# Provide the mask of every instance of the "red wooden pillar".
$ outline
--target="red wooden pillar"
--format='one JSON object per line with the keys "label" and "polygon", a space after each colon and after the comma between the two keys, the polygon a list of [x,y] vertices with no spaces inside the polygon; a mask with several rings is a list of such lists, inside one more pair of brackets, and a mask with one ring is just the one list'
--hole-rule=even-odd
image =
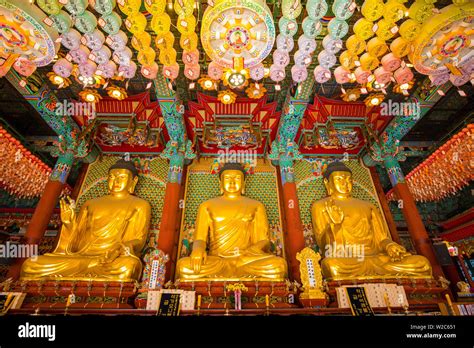
{"label": "red wooden pillar", "polygon": [[[24,238],[24,242],[28,244],[40,244],[48,225],[54,210],[58,202],[59,198],[71,169],[74,158],[73,153],[67,153],[59,157],[42,194],[31,220],[27,228]],[[18,279],[20,275],[21,267],[25,259],[21,258],[11,267],[8,273],[8,277],[12,277],[14,279]]]}
{"label": "red wooden pillar", "polygon": [[296,186],[293,175],[293,166],[286,166],[284,161],[280,161],[280,173],[283,202],[283,208],[285,216],[285,221],[284,232],[286,255],[287,256],[289,277],[300,282],[300,263],[296,258],[296,254],[305,248],[305,242],[301,218]]}

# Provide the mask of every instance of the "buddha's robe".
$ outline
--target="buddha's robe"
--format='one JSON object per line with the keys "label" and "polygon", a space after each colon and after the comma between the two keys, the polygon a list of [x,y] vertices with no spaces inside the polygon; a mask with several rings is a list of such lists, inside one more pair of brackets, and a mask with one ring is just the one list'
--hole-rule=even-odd
{"label": "buddha's robe", "polygon": [[204,202],[199,208],[195,230],[194,241],[202,241],[208,245],[207,257],[201,266],[200,272],[195,274],[192,266],[190,257],[181,258],[178,262],[178,279],[206,279],[223,278],[228,279],[259,278],[273,280],[283,280],[287,273],[287,265],[285,260],[263,250],[254,249],[250,247],[261,242],[269,244],[268,221],[264,205],[258,201],[242,196],[237,201],[232,201],[219,197]]}
{"label": "buddha's robe", "polygon": [[[313,228],[323,258],[321,266],[324,277],[331,280],[389,278],[427,278],[431,277],[431,267],[428,260],[424,257],[419,255],[411,255],[403,257],[400,261],[392,261],[385,249],[388,244],[393,242],[383,223],[382,217],[376,207],[371,203],[356,199],[351,197],[345,200],[334,200],[334,204],[344,211],[344,219],[339,229],[331,230],[329,217],[325,211],[325,203],[329,201],[329,197],[314,203],[312,208]],[[351,251],[362,251],[363,255],[350,255]],[[339,257],[342,250],[346,250],[343,257]]]}
{"label": "buddha's robe", "polygon": [[[105,196],[88,201],[82,206],[75,222],[70,226],[63,225],[58,245],[54,251],[40,256],[36,260],[30,259],[26,260],[22,267],[21,278],[26,280],[43,278],[77,280],[111,280],[130,281],[139,279],[142,269],[142,263],[138,256],[146,241],[149,225],[151,208],[148,202],[137,197],[131,195],[124,198]],[[119,248],[124,245],[130,245],[128,255],[121,250],[121,254],[114,260],[109,260],[104,263],[100,260],[105,256],[106,252]]]}

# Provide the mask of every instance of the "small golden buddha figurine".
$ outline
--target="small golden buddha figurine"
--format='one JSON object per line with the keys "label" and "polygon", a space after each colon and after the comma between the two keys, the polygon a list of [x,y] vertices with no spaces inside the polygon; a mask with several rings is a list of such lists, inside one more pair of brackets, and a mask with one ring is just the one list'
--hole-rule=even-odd
{"label": "small golden buddha figurine", "polygon": [[285,260],[268,252],[270,246],[268,221],[264,205],[257,201],[243,196],[245,185],[245,175],[242,165],[234,163],[226,163],[219,173],[221,191],[223,195],[204,202],[199,207],[195,228],[193,248],[190,256],[178,260],[177,267],[177,279],[184,280],[235,280],[258,279],[276,281],[282,281],[287,275],[287,265]]}
{"label": "small golden buddha figurine", "polygon": [[377,208],[373,204],[351,197],[353,183],[351,170],[341,162],[333,162],[327,168],[323,175],[326,188],[329,196],[314,203],[312,209],[313,228],[318,245],[324,258],[321,263],[322,272],[325,278],[329,280],[373,279],[378,278],[430,278],[432,273],[431,266],[425,257],[408,253],[405,248],[392,240],[383,222],[382,217]]}
{"label": "small golden buddha figurine", "polygon": [[142,269],[142,263],[138,256],[146,242],[151,214],[151,207],[147,201],[132,195],[138,180],[138,171],[131,162],[120,160],[109,169],[108,180],[109,195],[87,201],[81,208],[77,219],[72,202],[68,196],[68,203],[64,198],[60,201],[62,228],[57,247],[53,252],[40,256],[35,260],[29,258],[22,266],[20,280],[47,279],[117,281],[131,281],[139,279]]}

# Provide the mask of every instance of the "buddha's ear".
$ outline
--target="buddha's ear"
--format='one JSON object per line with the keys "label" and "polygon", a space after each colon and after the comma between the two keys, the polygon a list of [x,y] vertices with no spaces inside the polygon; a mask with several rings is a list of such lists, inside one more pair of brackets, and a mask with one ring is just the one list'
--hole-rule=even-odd
{"label": "buddha's ear", "polygon": [[245,178],[243,178],[242,185],[241,194],[244,195],[245,195],[246,183]]}
{"label": "buddha's ear", "polygon": [[325,187],[329,195],[330,195],[332,190],[330,188],[329,184],[329,180],[326,178],[324,178],[323,181]]}
{"label": "buddha's ear", "polygon": [[132,182],[130,186],[129,187],[129,193],[132,194],[133,194],[136,186],[138,182],[138,176],[135,176],[132,180]]}
{"label": "buddha's ear", "polygon": [[223,183],[220,177],[219,178],[219,182],[220,194],[223,195],[224,193]]}

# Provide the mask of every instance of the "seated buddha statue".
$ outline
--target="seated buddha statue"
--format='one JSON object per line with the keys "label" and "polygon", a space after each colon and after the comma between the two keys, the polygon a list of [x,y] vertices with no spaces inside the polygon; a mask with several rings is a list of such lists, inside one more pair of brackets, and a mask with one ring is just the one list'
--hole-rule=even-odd
{"label": "seated buddha statue", "polygon": [[47,279],[115,281],[133,281],[139,279],[142,269],[142,265],[139,255],[146,242],[150,222],[151,208],[148,202],[133,195],[134,190],[138,180],[138,172],[132,162],[120,160],[110,167],[107,179],[109,194],[105,196],[87,201],[83,204],[77,217],[71,200],[61,199],[60,204],[60,214],[62,222],[62,228],[57,246],[52,253],[47,253],[34,259],[27,259],[22,266],[20,279],[27,280]]}
{"label": "seated buddha statue", "polygon": [[287,265],[285,260],[270,253],[269,228],[265,207],[261,202],[243,196],[245,188],[245,173],[241,164],[228,163],[223,166],[219,173],[221,196],[203,202],[199,208],[195,227],[193,248],[190,256],[179,259],[177,265],[177,280],[243,280],[247,279],[281,281],[287,277]]}
{"label": "seated buddha statue", "polygon": [[340,280],[390,278],[430,278],[432,273],[431,266],[425,257],[408,253],[405,248],[392,240],[377,208],[373,204],[351,197],[353,183],[351,170],[341,162],[333,162],[327,168],[323,175],[328,197],[315,202],[312,207],[313,230],[319,247],[322,252],[323,259],[321,265],[323,276],[329,280]]}

